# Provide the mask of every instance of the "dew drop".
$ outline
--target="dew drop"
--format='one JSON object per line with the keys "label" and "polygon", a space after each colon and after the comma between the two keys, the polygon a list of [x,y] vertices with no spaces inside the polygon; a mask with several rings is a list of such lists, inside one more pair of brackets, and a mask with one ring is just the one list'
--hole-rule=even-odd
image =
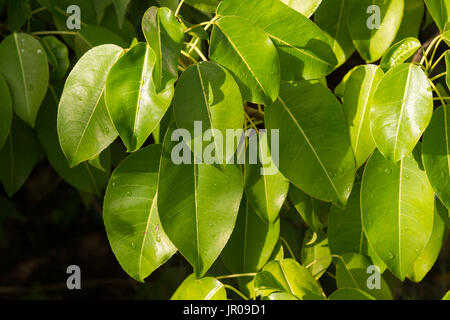
{"label": "dew drop", "polygon": [[131,197],[132,196],[132,192],[128,191],[127,194],[127,196]]}
{"label": "dew drop", "polygon": [[156,236],[156,241],[159,242],[161,241],[161,237],[158,233]]}
{"label": "dew drop", "polygon": [[395,258],[395,254],[391,253],[388,254],[389,259],[391,259],[391,260]]}
{"label": "dew drop", "polygon": [[407,175],[405,177],[407,180],[411,178],[409,177],[411,176]]}
{"label": "dew drop", "polygon": [[392,172],[392,170],[388,168],[387,168],[384,170],[385,174],[390,175]]}
{"label": "dew drop", "polygon": [[132,241],[131,245],[133,249],[136,248],[136,244],[133,242]]}
{"label": "dew drop", "polygon": [[116,183],[114,182],[112,182],[112,187],[115,187],[116,185]]}
{"label": "dew drop", "polygon": [[39,54],[43,53],[42,52],[41,49],[38,49],[36,53]]}

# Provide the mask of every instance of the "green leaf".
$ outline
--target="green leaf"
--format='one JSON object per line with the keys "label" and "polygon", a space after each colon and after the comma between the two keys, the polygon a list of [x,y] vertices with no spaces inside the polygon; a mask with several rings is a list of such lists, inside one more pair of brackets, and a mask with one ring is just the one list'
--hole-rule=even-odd
{"label": "green leaf", "polygon": [[311,243],[310,239],[313,238],[313,232],[310,230],[308,230],[304,239],[301,252],[301,261],[303,265],[307,266],[311,265],[309,269],[315,279],[319,279],[325,272],[331,264],[332,258],[330,254],[330,250],[328,244],[328,240],[325,233],[320,233],[315,242]]}
{"label": "green leaf", "polygon": [[102,21],[105,14],[105,11],[108,6],[112,4],[112,0],[94,0],[93,3],[94,8],[96,13],[97,18],[97,22],[99,25],[101,21]]}
{"label": "green leaf", "polygon": [[[368,63],[376,61],[382,57],[385,52],[389,49],[394,40],[402,22],[404,6],[406,5],[404,0],[353,0],[350,7],[348,23],[350,34],[355,45],[362,58]],[[377,28],[375,19],[376,13],[367,10],[374,5],[379,7],[380,11],[379,28]]]}
{"label": "green leaf", "polygon": [[114,44],[121,47],[128,47],[129,43],[125,40],[118,34],[115,32],[103,27],[92,25],[87,26],[83,26],[75,38],[75,50],[77,58],[81,58],[86,52],[95,47],[105,44]]}
{"label": "green leaf", "polygon": [[258,140],[260,161],[256,164],[251,164],[246,161],[244,173],[245,178],[244,189],[252,207],[263,220],[267,223],[272,223],[278,219],[279,213],[288,193],[289,187],[289,182],[279,171],[270,155],[269,147],[267,141],[267,134],[260,132]]}
{"label": "green leaf", "polygon": [[343,100],[343,106],[344,114],[349,132],[352,146],[356,161],[356,167],[359,168],[364,164],[376,147],[370,129],[370,111],[372,107],[374,94],[377,87],[384,76],[383,72],[378,66],[372,65],[363,65],[354,69],[351,74],[346,83]]}
{"label": "green leaf", "polygon": [[311,228],[314,232],[318,234],[325,228],[327,223],[330,204],[320,201],[311,197],[293,185],[291,185],[289,191],[289,197],[293,204],[307,226]]}
{"label": "green leaf", "polygon": [[436,194],[446,207],[450,208],[450,106],[440,106],[433,114],[430,124],[423,137],[422,154],[423,162],[427,176]]}
{"label": "green leaf", "polygon": [[103,210],[103,214],[106,230],[111,247],[122,268],[132,277],[138,281],[143,282],[146,277],[163,264],[175,253],[176,249],[165,234],[160,222],[157,205],[158,183],[158,176],[162,145],[152,145],[142,149],[126,158],[115,170],[112,175],[106,191]]}
{"label": "green leaf", "polygon": [[18,31],[26,22],[31,16],[31,8],[29,0],[9,0],[8,11],[7,10],[8,24],[11,31]]}
{"label": "green leaf", "polygon": [[418,39],[410,37],[411,38],[405,38],[399,42],[395,44],[386,52],[381,61],[380,64],[381,69],[385,72],[394,67],[404,62],[417,52],[421,47],[421,43]]}
{"label": "green leaf", "polygon": [[450,89],[450,72],[447,71],[450,71],[450,51],[447,51],[445,55],[446,69],[447,72],[446,79],[447,88]]}
{"label": "green leaf", "polygon": [[217,7],[220,2],[220,0],[186,0],[185,2],[191,6],[199,10],[206,12],[215,12],[215,11]]}
{"label": "green leaf", "polygon": [[443,300],[450,300],[450,289],[444,296],[442,299]]}
{"label": "green leaf", "polygon": [[[280,70],[277,51],[273,43],[263,30],[253,24],[248,20],[235,16],[225,16],[216,21],[212,32],[209,51],[211,59],[229,69],[238,82],[243,98],[250,102],[264,104],[274,101],[278,95],[279,88]],[[251,39],[251,45],[249,45],[249,39]],[[241,32],[245,29],[245,33]]]}
{"label": "green leaf", "polygon": [[127,148],[128,152],[133,152],[139,149],[145,142],[150,134],[157,126],[169,107],[174,93],[174,89],[173,85],[167,87],[165,90],[158,93],[152,77],[151,78],[152,71],[158,62],[154,53],[148,44],[144,43],[138,44],[121,56],[111,69],[106,80],[105,95],[106,105],[112,120],[122,140]]}
{"label": "green leaf", "polygon": [[[204,159],[206,163],[213,161],[218,164],[224,164],[237,151],[234,145],[233,154],[227,154],[226,149],[226,130],[241,129],[244,124],[244,112],[241,95],[238,86],[232,76],[227,70],[212,62],[202,62],[187,68],[182,74],[177,84],[173,103],[175,120],[178,127],[188,130],[192,138],[188,145],[198,159],[203,159],[211,144],[215,153],[210,155],[215,159]],[[195,125],[203,127],[199,135],[195,130]],[[207,136],[208,129],[211,134],[208,141]]]}
{"label": "green leaf", "polygon": [[0,45],[0,72],[4,77],[10,89],[13,105],[14,112],[28,124],[33,127],[39,109],[47,91],[49,78],[48,64],[46,55],[40,43],[30,35],[22,33],[14,33],[3,40]]}
{"label": "green leaf", "polygon": [[421,27],[424,15],[425,7],[423,0],[406,0],[403,13],[403,18],[395,39],[394,43],[401,41],[403,39],[410,37],[419,38],[420,27]]}
{"label": "green leaf", "polygon": [[297,84],[282,83],[279,97],[276,102],[265,110],[266,129],[279,129],[279,144],[280,172],[295,185],[306,193],[322,201],[337,201],[345,204],[350,194],[355,176],[355,163],[341,106],[333,94],[319,83],[315,82],[302,81]]}
{"label": "green leaf", "polygon": [[416,260],[407,275],[408,279],[418,283],[426,276],[435,263],[438,257],[444,242],[445,236],[445,223],[438,211],[439,210],[445,209],[441,203],[436,198],[435,210],[432,233],[429,241],[425,248],[420,255]]}
{"label": "green leaf", "polygon": [[[300,13],[285,5],[279,0],[262,0],[258,1],[248,0],[223,0],[218,8],[217,13],[221,15],[236,15],[248,19],[256,25],[263,29],[270,37],[277,48],[280,59],[281,73],[281,79],[285,80],[316,79],[328,74],[334,69],[337,64],[336,57],[330,45],[328,36],[316,25],[310,20]],[[248,39],[252,39],[251,43],[255,46],[254,37],[247,28],[243,29],[236,26],[239,33],[245,40],[248,44]],[[243,34],[241,30],[247,30]],[[266,73],[271,77],[269,72]]]}
{"label": "green leaf", "polygon": [[167,8],[150,7],[145,13],[142,20],[142,29],[147,42],[156,54],[156,63],[152,73],[157,92],[166,90],[173,86],[178,77],[178,72],[177,68],[181,50],[183,45],[184,34],[182,25],[176,19],[172,11]]}
{"label": "green leaf", "polygon": [[348,60],[355,50],[355,47],[352,40],[347,26],[349,6],[351,0],[322,0],[322,2],[314,16],[315,23],[331,37],[331,46],[337,58],[338,63],[336,67],[341,65]]}
{"label": "green leaf", "polygon": [[329,300],[376,300],[375,298],[361,290],[353,288],[343,288],[345,289],[340,289],[334,292],[329,296]]}
{"label": "green leaf", "polygon": [[211,277],[207,277],[199,279],[195,279],[195,274],[191,274],[191,275],[187,277],[177,289],[171,298],[171,300],[227,300],[226,290],[221,282]]}
{"label": "green leaf", "polygon": [[9,135],[13,116],[12,109],[12,101],[8,86],[3,76],[0,73],[0,149],[3,147]]}
{"label": "green leaf", "polygon": [[118,134],[112,122],[105,103],[104,94],[106,79],[111,68],[122,53],[122,49],[115,45],[103,45],[92,49],[81,58],[70,73],[66,81],[58,109],[58,136],[63,151],[71,168],[85,161],[95,158],[115,140]]}
{"label": "green leaf", "polygon": [[370,111],[371,132],[375,142],[381,153],[387,158],[396,162],[403,159],[407,155],[411,153],[430,122],[433,110],[433,98],[429,81],[423,70],[419,66],[412,64],[401,64],[391,69],[381,81],[376,90],[373,100],[373,105]]}
{"label": "green leaf", "polygon": [[67,182],[74,187],[85,192],[92,193],[99,195],[102,190],[106,187],[110,172],[104,172],[97,169],[85,162],[74,168],[70,168],[66,159],[62,151],[58,140],[57,129],[57,116],[58,100],[54,93],[53,88],[50,88],[45,99],[36,121],[36,129],[39,140],[45,151],[48,159],[51,165],[60,176]]}
{"label": "green leaf", "polygon": [[392,295],[388,285],[380,274],[380,287],[376,288],[370,289],[368,285],[370,282],[369,278],[371,274],[368,268],[373,264],[366,257],[358,254],[346,254],[339,259],[336,268],[336,281],[338,289],[353,288],[361,290],[379,300],[392,300]]}
{"label": "green leaf", "polygon": [[55,36],[46,36],[41,39],[42,46],[46,52],[49,64],[53,67],[52,74],[56,79],[62,79],[65,75],[69,67],[70,62],[69,59],[69,55],[68,50],[65,44],[57,39]]}
{"label": "green leaf", "polygon": [[371,157],[365,169],[362,182],[361,195],[362,224],[369,243],[379,257],[385,262],[388,267],[399,279],[404,280],[405,276],[425,247],[431,236],[433,225],[434,203],[434,193],[421,164],[419,145],[414,151],[398,163],[385,159],[381,153],[377,151]]}
{"label": "green leaf", "polygon": [[322,0],[282,0],[285,4],[289,6],[295,10],[301,13],[308,18],[312,16],[313,14],[321,4]]}
{"label": "green leaf", "polygon": [[240,273],[255,272],[261,270],[268,261],[278,241],[280,229],[280,223],[278,219],[273,224],[269,224],[262,219],[251,207],[247,198],[244,198],[241,204],[235,227],[231,236],[221,255],[223,261],[227,268],[234,273]]}
{"label": "green leaf", "polygon": [[445,24],[449,21],[450,11],[450,4],[448,1],[444,0],[425,0],[426,5],[434,20],[436,24],[441,32],[444,30]]}
{"label": "green leaf", "polygon": [[12,197],[24,184],[35,166],[42,157],[42,149],[32,129],[17,117],[14,117],[12,123],[11,131],[8,140],[0,151],[0,179],[8,196]]}
{"label": "green leaf", "polygon": [[176,147],[180,145],[185,146],[186,140],[178,144],[172,141],[175,128],[173,125],[166,134],[161,162],[160,176],[165,178],[159,180],[158,208],[163,228],[171,240],[180,252],[194,268],[194,273],[199,277],[203,276],[215,261],[226,244],[233,230],[236,220],[243,191],[241,169],[236,165],[227,165],[223,168],[218,168],[204,163],[194,164],[189,148],[182,151],[188,153],[189,164],[184,163],[176,165],[170,157],[176,155]]}
{"label": "green leaf", "polygon": [[275,292],[265,297],[264,297],[260,300],[300,300],[295,296],[287,292]]}
{"label": "green leaf", "polygon": [[270,261],[255,277],[254,284],[256,293],[264,297],[278,292],[291,294],[302,300],[324,300],[322,289],[319,283],[314,278],[308,270],[292,259],[285,259],[280,261]]}
{"label": "green leaf", "polygon": [[118,21],[119,27],[122,28],[128,5],[130,2],[130,0],[112,0],[116,13]]}

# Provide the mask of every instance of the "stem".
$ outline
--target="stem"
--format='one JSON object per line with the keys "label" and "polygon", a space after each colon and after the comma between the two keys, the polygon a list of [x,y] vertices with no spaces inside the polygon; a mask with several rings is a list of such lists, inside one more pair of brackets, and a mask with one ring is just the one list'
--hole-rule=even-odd
{"label": "stem", "polygon": [[292,249],[290,247],[286,240],[282,237],[279,237],[280,241],[283,242],[284,246],[286,246],[287,250],[288,248],[289,253],[294,260],[296,260],[296,258],[294,254]]}
{"label": "stem", "polygon": [[446,100],[450,100],[450,97],[440,97],[436,98],[433,98],[433,100],[442,100],[440,99]]}
{"label": "stem", "polygon": [[438,97],[438,101],[439,99],[444,107],[446,105],[445,101],[440,94],[440,93],[434,84],[430,79],[429,82],[433,89],[435,91],[439,98]]}
{"label": "stem", "polygon": [[186,69],[179,65],[178,66],[178,70],[184,72]]}
{"label": "stem", "polygon": [[195,48],[194,46],[194,49],[197,53],[202,59],[204,61],[208,61],[208,60],[204,55],[202,51],[196,46]]}
{"label": "stem", "polygon": [[448,73],[444,72],[440,74],[439,74],[432,78],[429,79],[432,81],[436,80],[446,75]]}
{"label": "stem", "polygon": [[305,267],[305,268],[309,268],[313,265],[323,260],[331,258],[338,258],[338,259],[342,258],[338,255],[327,255],[329,256],[325,256],[315,260],[311,262],[311,263],[306,266]]}
{"label": "stem", "polygon": [[230,290],[234,292],[244,299],[245,300],[250,300],[247,297],[238,290],[233,287],[229,285],[223,284],[223,287]]}
{"label": "stem", "polygon": [[443,39],[441,36],[438,41],[436,43],[432,54],[430,59],[430,63],[432,63],[434,59],[435,55],[440,44],[443,40]]}
{"label": "stem", "polygon": [[30,14],[31,16],[40,12],[47,10],[47,9],[46,7],[42,7],[37,9],[36,9],[31,12]]}
{"label": "stem", "polygon": [[443,53],[436,61],[431,67],[430,69],[430,73],[436,68],[439,63],[445,56],[447,52],[447,51]]}
{"label": "stem", "polygon": [[38,32],[32,32],[31,35],[66,35],[78,35],[78,32],[66,31],[40,31]]}
{"label": "stem", "polygon": [[228,279],[232,278],[247,277],[252,277],[256,275],[256,273],[242,273],[240,274],[236,274],[226,275],[215,277],[215,278],[219,280],[220,279]]}
{"label": "stem", "polygon": [[427,58],[429,54],[433,48],[436,43],[437,42],[438,42],[441,37],[440,33],[439,35],[432,40],[429,46],[425,52],[423,57],[420,63],[421,64],[423,65],[423,63]]}
{"label": "stem", "polygon": [[[213,25],[216,20],[220,18],[219,14],[218,16],[217,14],[215,17],[208,22],[204,28],[205,31],[207,31],[211,25]],[[197,38],[194,42],[192,46],[188,52],[190,54],[196,48],[198,43],[200,40],[201,39],[197,37]]]}
{"label": "stem", "polygon": [[198,27],[206,25],[211,21],[204,21],[206,22],[202,22],[198,24],[192,26],[184,30],[184,33],[187,33]]}
{"label": "stem", "polygon": [[175,16],[179,16],[178,15],[183,4],[185,0],[181,0],[177,8],[176,9],[175,13],[174,14]]}
{"label": "stem", "polygon": [[247,118],[249,122],[253,128],[254,130],[255,128],[256,132],[259,132],[258,128],[256,126],[251,119],[247,113],[244,113]]}
{"label": "stem", "polygon": [[185,56],[194,63],[198,63],[198,61],[189,54],[191,53],[187,53],[183,50],[181,50],[181,54],[183,54]]}

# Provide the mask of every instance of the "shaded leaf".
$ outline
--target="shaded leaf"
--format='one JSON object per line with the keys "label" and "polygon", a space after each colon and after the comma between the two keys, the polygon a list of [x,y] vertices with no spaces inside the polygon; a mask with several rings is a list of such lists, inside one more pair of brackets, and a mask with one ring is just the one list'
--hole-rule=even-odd
{"label": "shaded leaf", "polygon": [[12,109],[12,101],[9,89],[4,77],[0,73],[0,149],[3,147],[9,135],[13,116]]}
{"label": "shaded leaf", "polygon": [[41,42],[45,51],[46,51],[47,57],[49,63],[53,68],[52,75],[58,79],[62,79],[66,73],[69,67],[70,61],[69,62],[68,50],[65,44],[60,41],[54,36],[46,36],[41,39]]}

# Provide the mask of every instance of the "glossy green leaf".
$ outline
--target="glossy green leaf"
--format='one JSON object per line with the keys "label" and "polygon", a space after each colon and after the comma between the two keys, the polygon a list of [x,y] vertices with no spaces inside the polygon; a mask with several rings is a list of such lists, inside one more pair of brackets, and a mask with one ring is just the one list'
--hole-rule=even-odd
{"label": "glossy green leaf", "polygon": [[69,55],[68,50],[65,44],[57,39],[55,36],[46,36],[41,39],[42,45],[47,55],[48,62],[53,67],[52,74],[56,79],[62,79],[66,73],[69,67],[70,62],[69,61]]}
{"label": "glossy green leaf", "polygon": [[399,42],[393,45],[385,54],[380,62],[380,66],[385,73],[390,69],[404,62],[417,52],[421,46],[421,44],[419,40],[415,38],[409,37],[411,38],[405,38]]}
{"label": "glossy green leaf", "polygon": [[94,6],[97,18],[97,23],[100,23],[102,20],[105,14],[106,8],[110,5],[111,5],[113,1],[111,0],[94,0],[93,2],[93,6]]}
{"label": "glossy green leaf", "polygon": [[121,28],[123,24],[127,9],[128,6],[130,2],[130,0],[112,0],[116,13],[118,21],[119,27]]}
{"label": "glossy green leaf", "polygon": [[187,277],[172,296],[171,300],[226,300],[227,298],[226,291],[222,283],[215,279],[216,278],[208,277],[197,279],[195,278],[195,274],[191,274],[191,275]]}
{"label": "glossy green leaf", "polygon": [[[450,70],[450,51],[447,51],[445,57],[446,66],[446,70]],[[447,88],[450,89],[450,72],[447,72],[446,79]]]}
{"label": "glossy green leaf", "polygon": [[262,297],[261,301],[262,300],[284,300],[282,301],[289,300],[301,300],[294,296],[294,295],[287,292],[275,292],[265,297]]}
{"label": "glossy green leaf", "polygon": [[343,288],[345,289],[340,289],[334,292],[329,296],[329,300],[376,300],[376,299],[363,291],[355,288]]}
{"label": "glossy green leaf", "polygon": [[160,222],[157,205],[158,183],[158,176],[162,145],[153,145],[142,149],[126,158],[114,171],[107,188],[104,203],[103,214],[106,230],[111,247],[122,268],[132,277],[141,282],[156,269],[165,262],[175,253],[176,249],[165,234]]}
{"label": "glossy green leaf", "polygon": [[12,197],[25,183],[34,167],[42,157],[42,150],[40,145],[33,130],[17,117],[14,117],[12,123],[11,131],[6,143],[0,151],[0,179],[8,196]]}
{"label": "glossy green leaf", "polygon": [[439,200],[436,200],[432,234],[428,243],[425,248],[417,259],[412,267],[409,271],[407,275],[408,279],[418,283],[426,276],[435,263],[438,257],[444,242],[445,236],[445,223],[441,216],[438,212],[438,210],[442,210],[443,206],[439,202],[438,204]]}
{"label": "glossy green leaf", "polygon": [[383,72],[378,66],[372,65],[365,65],[355,68],[346,82],[343,100],[343,106],[344,114],[349,132],[352,146],[356,161],[356,167],[359,168],[364,164],[376,147],[370,129],[370,111],[372,107],[374,94],[377,87],[384,76]]}
{"label": "glossy green leaf", "polygon": [[[212,161],[219,164],[225,163],[232,155],[226,153],[226,131],[240,129],[244,126],[244,112],[241,95],[238,86],[230,73],[225,69],[213,62],[203,62],[187,67],[177,83],[174,100],[174,115],[177,126],[188,130],[192,138],[188,145],[198,159],[203,159],[204,155],[208,156],[203,161],[207,163]],[[202,125],[200,134],[195,131],[195,125]],[[208,141],[207,134],[208,129],[211,135]],[[210,144],[213,148],[208,154]]]}
{"label": "glossy green leaf", "polygon": [[172,11],[167,8],[162,8],[150,7],[145,13],[142,20],[142,29],[147,42],[156,54],[156,63],[152,73],[157,92],[166,90],[173,85],[178,77],[178,72],[177,68],[181,50],[183,45],[184,34],[182,25],[176,19]]}
{"label": "glossy green leaf", "polygon": [[383,157],[381,153],[377,151],[371,157],[365,169],[362,182],[361,195],[362,224],[369,243],[379,257],[385,262],[388,267],[399,279],[403,280],[407,273],[423,250],[428,242],[432,233],[434,208],[434,193],[421,164],[419,145],[416,149],[397,164]]}
{"label": "glossy green leaf", "polygon": [[280,224],[279,219],[272,224],[268,224],[250,206],[248,199],[244,198],[241,204],[235,227],[231,236],[221,255],[223,261],[227,268],[234,273],[240,273],[255,272],[261,270],[269,259],[279,238]]}
{"label": "glossy green leaf", "polygon": [[405,3],[402,21],[396,36],[394,43],[401,41],[403,39],[411,37],[418,38],[420,29],[422,25],[423,17],[424,17],[425,5],[423,0],[406,0]]}
{"label": "glossy green leaf", "polygon": [[[353,0],[350,7],[348,23],[350,34],[355,45],[362,58],[369,63],[380,59],[389,48],[393,42],[400,27],[403,16],[403,12],[405,4],[405,0]],[[376,21],[377,11],[368,11],[373,6],[377,6],[380,10],[380,20]],[[376,26],[377,22],[379,22],[380,26]]]}
{"label": "glossy green leaf", "polygon": [[9,89],[4,77],[0,73],[0,149],[3,147],[9,135],[10,130],[13,116],[12,109],[12,101]]}
{"label": "glossy green leaf", "polygon": [[[58,140],[57,129],[57,115],[58,101],[51,87],[45,99],[36,121],[36,129],[39,140],[45,151],[49,162],[58,174],[68,183],[74,187],[82,191],[99,195],[102,190],[106,187],[110,172],[109,170],[105,172],[93,167],[86,162],[79,165],[71,169],[62,151]],[[102,153],[101,158],[104,157]]]}
{"label": "glossy green leaf", "polygon": [[174,89],[173,85],[167,87],[165,90],[158,93],[152,77],[151,78],[152,71],[158,62],[152,49],[145,43],[140,43],[122,55],[112,67],[107,77],[105,91],[105,99],[108,110],[115,127],[129,152],[133,152],[139,149],[145,142],[150,134],[157,126],[169,107],[174,93]]}
{"label": "glossy green leaf", "polygon": [[423,163],[429,180],[435,192],[439,198],[447,208],[450,208],[450,106],[440,106],[433,114],[432,119],[428,128],[425,132],[423,139],[422,153]]}
{"label": "glossy green leaf", "polygon": [[[279,90],[280,68],[277,51],[274,45],[268,36],[262,29],[253,24],[248,20],[235,16],[225,16],[216,21],[211,37],[209,52],[211,59],[229,69],[238,82],[243,98],[250,102],[264,104],[274,101],[278,95]],[[249,45],[249,39],[251,39],[251,45]],[[242,30],[246,30],[245,34]]]}
{"label": "glossy green leaf", "polygon": [[266,129],[279,129],[279,144],[280,172],[295,185],[308,194],[323,201],[337,201],[345,204],[350,194],[355,174],[355,163],[341,106],[333,94],[319,83],[304,81],[295,84],[283,83],[280,91],[280,95],[276,102],[265,110]]}
{"label": "glossy green leaf", "polygon": [[425,0],[426,5],[440,31],[443,31],[446,23],[450,20],[450,3],[446,0]]}
{"label": "glossy green leaf", "polygon": [[301,254],[301,259],[302,265],[310,267],[308,269],[316,279],[319,279],[325,272],[330,265],[331,265],[332,259],[330,251],[328,244],[328,240],[325,233],[321,233],[312,244],[310,240],[313,236],[313,232],[310,230],[308,230],[305,237],[302,247]]}
{"label": "glossy green leaf", "polygon": [[9,88],[12,98],[14,112],[28,124],[33,127],[38,112],[46,93],[48,87],[49,75],[47,57],[41,44],[30,35],[22,33],[14,33],[3,40],[0,45],[0,74],[4,77]]}
{"label": "glossy green leaf", "polygon": [[443,300],[450,300],[450,289],[444,296],[442,299]]}
{"label": "glossy green leaf", "polygon": [[[328,36],[316,25],[300,13],[285,5],[279,0],[262,0],[258,1],[248,0],[223,0],[218,8],[217,13],[221,15],[236,15],[248,19],[256,25],[263,29],[270,37],[277,48],[280,59],[281,75],[282,80],[316,79],[328,74],[332,71],[337,64],[336,57],[330,45]],[[238,28],[239,32],[248,45],[248,39],[252,39],[251,44],[255,46],[254,37],[246,27],[246,33],[241,33],[242,28]],[[269,77],[273,77],[267,72]]]}
{"label": "glossy green leaf", "polygon": [[278,292],[291,294],[302,300],[323,300],[324,298],[321,286],[314,278],[308,270],[292,259],[285,259],[280,261],[271,261],[255,277],[254,284],[256,293],[264,297]]}
{"label": "glossy green leaf", "polygon": [[214,12],[216,9],[220,1],[221,0],[186,0],[185,2],[191,6],[199,10],[207,12]]}
{"label": "glossy green leaf", "polygon": [[280,0],[282,1],[287,5],[299,12],[301,13],[308,18],[312,16],[317,9],[321,4],[322,0]]}
{"label": "glossy green leaf", "polygon": [[75,44],[74,44],[76,56],[80,59],[86,52],[95,47],[106,44],[114,44],[123,48],[128,47],[129,43],[120,35],[114,31],[104,27],[92,25],[87,26],[83,26],[74,40]]}
{"label": "glossy green leaf", "polygon": [[112,122],[105,103],[104,94],[106,79],[111,68],[122,53],[122,49],[115,45],[103,45],[90,50],[84,55],[73,68],[66,81],[58,109],[58,136],[63,151],[71,167],[96,157],[115,140],[118,134]]}
{"label": "glossy green leaf", "polygon": [[223,169],[203,163],[194,165],[190,149],[182,151],[188,153],[190,164],[185,164],[176,165],[172,159],[177,145],[186,143],[173,141],[174,126],[172,126],[166,134],[161,162],[160,176],[165,178],[159,180],[158,207],[163,228],[171,240],[180,252],[194,268],[194,273],[198,276],[203,276],[217,258],[229,239],[234,228],[243,191],[241,169],[236,165],[226,165]]}
{"label": "glossy green leaf", "polygon": [[29,0],[9,0],[9,3],[7,9],[8,24],[11,31],[18,31],[26,22],[31,16],[31,8]]}
{"label": "glossy green leaf", "polygon": [[433,97],[429,81],[423,70],[419,66],[412,64],[401,64],[391,69],[381,81],[376,90],[373,100],[373,105],[370,111],[371,132],[376,145],[383,155],[394,162],[401,160],[407,155],[411,153],[428,125],[431,119],[433,108]]}
{"label": "glossy green leaf", "polygon": [[392,295],[389,286],[380,274],[380,287],[376,288],[370,289],[369,284],[373,285],[369,278],[374,273],[368,268],[373,264],[366,257],[358,254],[346,254],[339,259],[336,268],[336,280],[338,289],[353,288],[361,290],[379,300],[392,300]]}
{"label": "glossy green leaf", "polygon": [[315,23],[331,37],[331,46],[337,58],[338,63],[337,66],[340,66],[348,60],[355,50],[355,47],[352,40],[347,26],[349,6],[351,0],[322,0],[322,2],[314,16]]}
{"label": "glossy green leaf", "polygon": [[298,212],[307,226],[311,228],[317,234],[321,232],[325,228],[328,219],[328,215],[330,208],[330,204],[320,201],[311,197],[293,185],[291,185],[289,191],[289,197]]}
{"label": "glossy green leaf", "polygon": [[260,132],[258,140],[258,152],[260,160],[257,164],[251,164],[246,162],[244,175],[245,177],[244,190],[249,200],[251,205],[261,218],[268,223],[273,223],[278,217],[282,206],[287,196],[289,188],[289,182],[279,171],[270,155],[269,147],[267,143],[267,135]]}

